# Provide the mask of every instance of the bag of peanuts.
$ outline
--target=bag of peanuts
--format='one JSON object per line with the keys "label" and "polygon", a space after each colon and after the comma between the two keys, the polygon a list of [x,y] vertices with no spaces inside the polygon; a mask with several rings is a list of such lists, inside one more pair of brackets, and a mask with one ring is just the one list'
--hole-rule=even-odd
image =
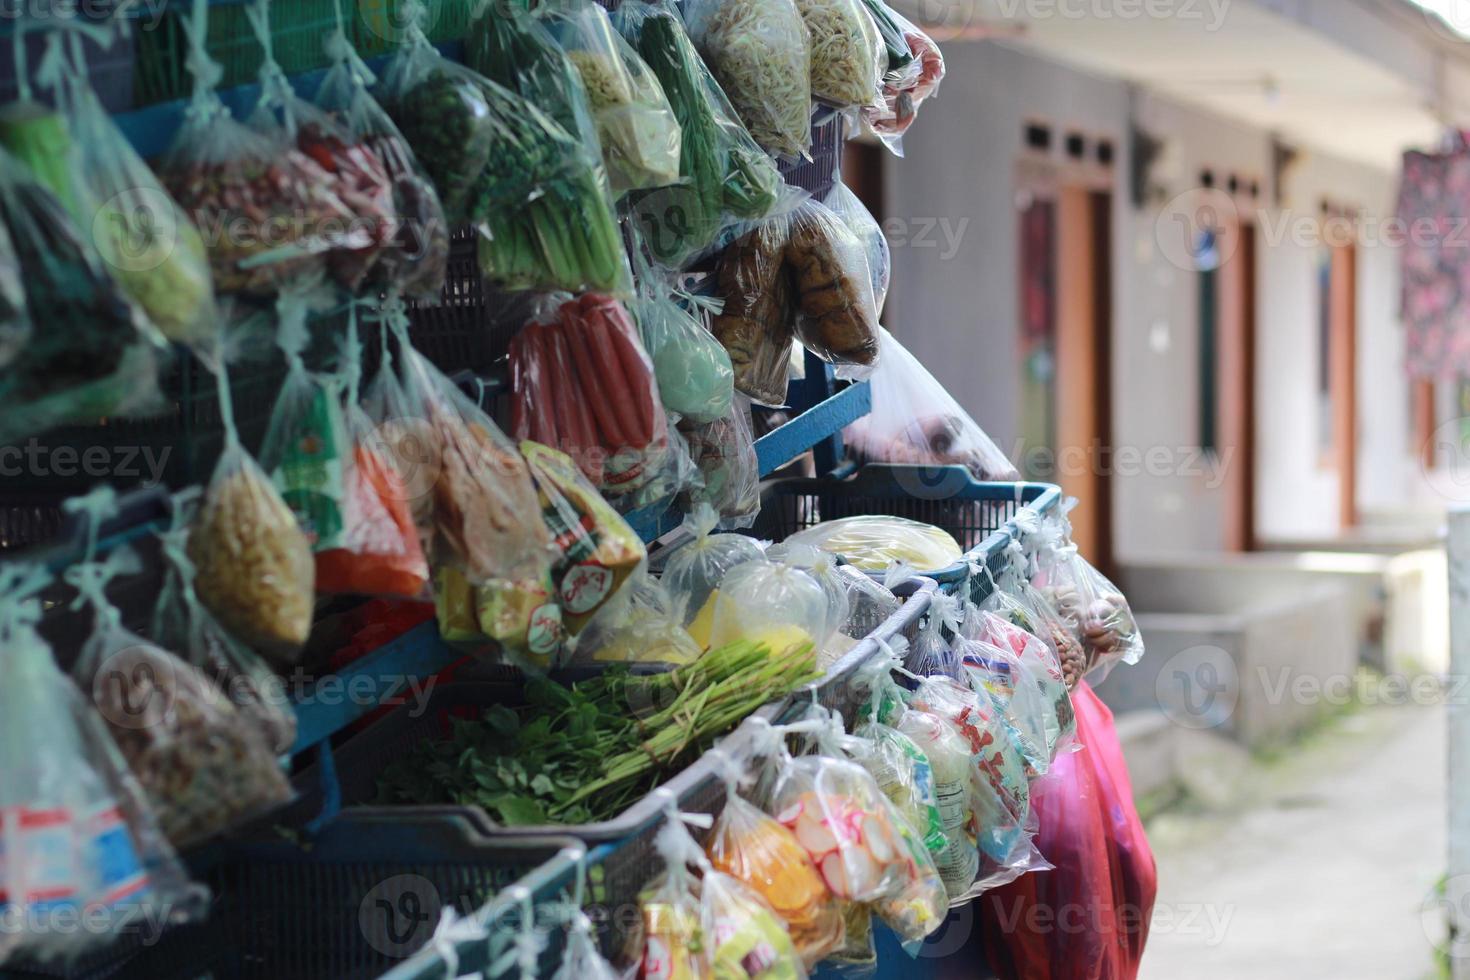
{"label": "bag of peanuts", "polygon": [[142,568],[132,552],[119,548],[104,561],[82,563],[67,570],[66,579],[94,611],[94,629],[73,669],[73,678],[96,709],[146,795],[168,840],[177,848],[187,847],[291,800],[292,792],[263,730],[244,716],[201,670],[124,628],[120,613],[106,596],[107,585],[115,576],[137,574]]}
{"label": "bag of peanuts", "polygon": [[201,601],[228,631],[280,667],[294,665],[312,629],[314,574],[311,544],[292,511],[266,473],[242,446],[235,426],[225,358],[215,368],[225,444],[188,535],[187,553],[196,568],[195,589]]}

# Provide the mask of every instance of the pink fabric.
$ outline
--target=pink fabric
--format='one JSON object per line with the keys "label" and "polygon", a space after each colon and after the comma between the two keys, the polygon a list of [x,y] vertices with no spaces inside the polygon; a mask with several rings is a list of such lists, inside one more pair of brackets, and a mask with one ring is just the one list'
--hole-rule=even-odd
{"label": "pink fabric", "polygon": [[1031,802],[1041,821],[1036,845],[1056,869],[1029,874],[979,899],[981,924],[991,965],[999,977],[1017,980],[1131,980],[1136,977],[1144,949],[1157,888],[1157,875],[1153,856],[1132,799],[1132,786],[1110,711],[1083,682],[1073,694],[1082,751],[1058,757],[1047,776],[1036,784]]}
{"label": "pink fabric", "polygon": [[1406,367],[1411,376],[1455,378],[1470,376],[1470,150],[1462,144],[1450,153],[1436,155],[1415,151],[1405,153],[1397,219],[1389,244],[1400,246],[1402,282],[1401,315],[1407,332]]}

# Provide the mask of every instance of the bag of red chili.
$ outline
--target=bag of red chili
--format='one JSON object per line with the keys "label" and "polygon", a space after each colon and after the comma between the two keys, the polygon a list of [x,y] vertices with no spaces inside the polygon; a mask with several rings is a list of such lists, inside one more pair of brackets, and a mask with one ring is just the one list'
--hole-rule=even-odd
{"label": "bag of red chili", "polygon": [[650,359],[626,310],[619,301],[606,295],[586,294],[560,304],[553,315],[528,323],[512,341],[510,352],[513,393],[513,434],[518,441],[527,439],[559,449],[574,459],[584,475],[610,498],[634,494],[660,473],[670,451],[668,426]]}
{"label": "bag of red chili", "polygon": [[367,283],[371,272],[395,237],[399,223],[392,181],[384,162],[371,147],[322,109],[298,97],[284,72],[274,59],[269,22],[270,0],[252,0],[245,13],[265,54],[260,69],[261,94],[249,120],[251,126],[271,138],[292,145],[329,175],[331,189],[350,213],[351,219],[341,231],[328,256],[328,269],[333,279],[348,292],[359,292]]}

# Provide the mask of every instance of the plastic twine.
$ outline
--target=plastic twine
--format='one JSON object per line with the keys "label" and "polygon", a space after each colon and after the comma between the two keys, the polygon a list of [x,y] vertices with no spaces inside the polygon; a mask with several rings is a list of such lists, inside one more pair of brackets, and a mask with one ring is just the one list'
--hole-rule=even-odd
{"label": "plastic twine", "polygon": [[223,78],[223,69],[209,54],[207,48],[208,0],[193,0],[189,16],[181,18],[188,43],[186,67],[195,80],[189,104],[185,110],[185,117],[198,124],[218,115],[227,115],[228,111],[215,90]]}

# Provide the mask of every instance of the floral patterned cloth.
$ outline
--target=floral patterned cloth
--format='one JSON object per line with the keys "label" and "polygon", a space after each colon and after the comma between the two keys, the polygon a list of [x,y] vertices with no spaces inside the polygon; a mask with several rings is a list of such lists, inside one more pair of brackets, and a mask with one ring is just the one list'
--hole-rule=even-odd
{"label": "floral patterned cloth", "polygon": [[1470,378],[1470,151],[1462,138],[1450,153],[1436,154],[1412,151],[1405,154],[1398,212],[1401,230],[1402,316],[1407,332],[1406,368],[1411,377]]}

